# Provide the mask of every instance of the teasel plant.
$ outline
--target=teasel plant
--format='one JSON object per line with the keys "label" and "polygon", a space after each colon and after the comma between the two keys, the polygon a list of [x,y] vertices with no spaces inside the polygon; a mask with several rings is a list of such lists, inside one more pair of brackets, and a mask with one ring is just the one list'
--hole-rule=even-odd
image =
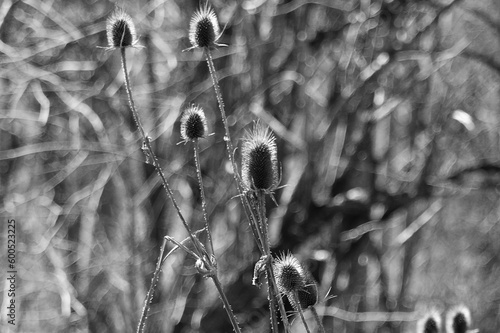
{"label": "teasel plant", "polygon": [[[194,13],[190,22],[189,33],[189,39],[192,46],[184,51],[195,49],[203,49],[212,81],[225,132],[224,139],[229,160],[233,170],[233,174],[245,214],[248,220],[255,240],[261,254],[261,259],[256,263],[254,271],[254,282],[258,280],[255,276],[265,271],[268,284],[268,293],[271,325],[273,332],[278,332],[278,320],[275,310],[277,303],[286,332],[290,331],[290,327],[283,302],[279,295],[278,288],[272,267],[273,258],[271,254],[266,215],[265,198],[266,193],[272,195],[278,184],[278,172],[275,141],[274,136],[260,125],[244,140],[244,146],[242,150],[242,178],[239,174],[234,155],[235,150],[232,142],[223,99],[211,51],[217,47],[227,46],[219,43],[221,35],[217,16],[207,1],[204,6]],[[248,156],[255,156],[245,146],[257,140],[263,140],[263,146],[268,148],[261,156],[255,155],[256,159],[254,164]],[[260,175],[258,179],[253,179],[254,175]],[[260,162],[256,162],[260,157],[264,159]],[[264,185],[260,187],[261,179]],[[263,170],[257,171],[262,166]]]}
{"label": "teasel plant", "polygon": [[[179,248],[185,251],[196,260],[195,266],[198,272],[204,277],[209,277],[213,280],[228,316],[235,332],[240,333],[239,325],[217,275],[217,265],[210,234],[208,237],[211,254],[207,251],[205,247],[199,240],[199,235],[204,231],[209,233],[208,222],[206,214],[205,204],[202,204],[206,228],[193,232],[185,219],[175,198],[161,166],[152,148],[152,141],[144,129],[134,102],[126,61],[126,49],[130,47],[139,47],[135,27],[130,16],[121,9],[117,9],[109,18],[106,26],[108,46],[103,49],[110,50],[120,49],[122,68],[129,105],[134,121],[143,141],[142,148],[146,161],[154,166],[160,178],[167,196],[172,203],[189,236],[188,238],[180,242],[168,236],[164,237],[150,287],[147,293],[140,319],[136,332],[144,332],[148,316],[149,309],[160,274],[161,268],[167,257]],[[196,144],[198,139],[204,137],[206,130],[206,121],[202,113],[197,109],[187,115],[186,122],[188,123],[181,134],[186,141],[196,141],[195,148],[195,157],[197,165],[199,164],[198,152]],[[164,256],[167,241],[174,243],[175,247]],[[203,190],[203,186],[199,175],[201,192]],[[190,240],[192,247],[187,246]]]}
{"label": "teasel plant", "polygon": [[479,331],[476,329],[470,329],[472,323],[470,310],[467,306],[463,305],[459,305],[450,309],[446,314],[446,325],[445,325],[447,333],[475,333]]}
{"label": "teasel plant", "polygon": [[440,313],[435,309],[431,309],[425,313],[423,317],[417,321],[416,329],[416,333],[440,333],[442,324]]}
{"label": "teasel plant", "polygon": [[319,332],[324,333],[326,332],[315,308],[318,303],[318,290],[316,282],[309,272],[301,265],[297,258],[290,253],[283,254],[274,261],[273,266],[273,270],[275,274],[279,291],[282,295],[286,296],[292,306],[299,315],[307,333],[310,333],[311,331],[304,316],[304,311],[310,309],[316,322]]}

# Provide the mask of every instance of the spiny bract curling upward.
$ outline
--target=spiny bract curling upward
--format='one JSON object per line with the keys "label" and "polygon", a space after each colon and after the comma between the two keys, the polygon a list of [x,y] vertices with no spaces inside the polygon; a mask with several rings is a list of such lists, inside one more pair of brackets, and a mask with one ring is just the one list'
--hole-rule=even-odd
{"label": "spiny bract curling upward", "polygon": [[130,16],[121,9],[118,9],[108,18],[106,28],[108,44],[108,48],[111,49],[134,46],[138,43],[135,27]]}
{"label": "spiny bract curling upward", "polygon": [[189,39],[194,49],[195,48],[203,48],[210,47],[217,44],[216,43],[220,36],[220,31],[218,21],[215,13],[207,2],[204,7],[202,7],[194,13],[190,22],[189,35]]}
{"label": "spiny bract curling upward", "polygon": [[442,330],[440,330],[441,326],[441,318],[439,314],[436,310],[431,310],[423,317],[417,322],[417,333],[438,333]]}
{"label": "spiny bract curling upward", "polygon": [[244,139],[242,149],[242,180],[246,190],[257,190],[272,191],[277,188],[279,180],[278,175],[277,150],[274,135],[265,127],[259,123],[255,123],[253,130],[247,133]]}
{"label": "spiny bract curling upward", "polygon": [[470,311],[465,305],[461,305],[454,308],[447,312],[446,319],[446,332],[455,333],[465,333],[468,329],[471,324],[471,316]]}
{"label": "spiny bract curling upward", "polygon": [[182,139],[186,141],[195,141],[206,136],[208,131],[206,118],[204,112],[202,108],[198,106],[193,105],[186,109],[181,118],[181,127],[180,125],[181,135]]}
{"label": "spiny bract curling upward", "polygon": [[[296,310],[300,306],[301,309],[306,309],[317,304],[318,298],[317,284],[306,269],[305,271],[297,259],[291,254],[286,254],[276,259],[276,260],[273,264],[273,270],[275,274],[276,280],[280,293],[285,294],[292,305]],[[298,303],[297,302],[295,297],[297,297]]]}

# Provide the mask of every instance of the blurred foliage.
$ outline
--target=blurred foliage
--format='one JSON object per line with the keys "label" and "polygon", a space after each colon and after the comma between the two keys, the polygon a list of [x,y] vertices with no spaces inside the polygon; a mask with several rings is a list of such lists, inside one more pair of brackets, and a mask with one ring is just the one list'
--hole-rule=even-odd
{"label": "blurred foliage", "polygon": [[[470,307],[475,327],[490,333],[500,326],[499,303],[500,245],[500,131],[500,3],[495,0],[291,0],[211,0],[224,31],[220,41],[230,46],[213,51],[234,139],[240,138],[256,118],[268,124],[276,134],[284,187],[275,193],[278,207],[268,200],[273,252],[292,251],[310,269],[320,286],[321,298],[329,293],[335,297],[322,302],[328,332],[413,332],[414,322],[429,305],[442,310],[463,302]],[[179,145],[179,113],[192,102],[204,107],[212,135],[202,142],[202,167],[221,280],[245,332],[268,332],[269,321],[266,292],[251,285],[252,268],[259,257],[238,200],[232,198],[237,194],[224,149],[223,130],[208,70],[201,51],[180,52],[190,46],[187,35],[190,17],[200,4],[196,1],[124,1],[3,0],[0,4],[0,213],[4,222],[13,217],[17,220],[18,254],[18,326],[7,328],[14,332],[134,332],[164,234],[180,240],[187,236],[163,191],[153,167],[144,163],[140,141],[128,108],[118,52],[107,52],[95,46],[106,46],[105,23],[117,4],[133,17],[143,48],[127,52],[136,103],[186,219],[197,228],[202,226],[201,210],[191,145]],[[148,332],[231,332],[230,326],[213,285],[196,275],[192,260],[180,252],[166,262],[148,323]],[[4,326],[6,293],[2,293],[1,315]],[[6,234],[6,223],[1,223],[2,241]],[[300,321],[295,321],[294,332],[300,332]]]}

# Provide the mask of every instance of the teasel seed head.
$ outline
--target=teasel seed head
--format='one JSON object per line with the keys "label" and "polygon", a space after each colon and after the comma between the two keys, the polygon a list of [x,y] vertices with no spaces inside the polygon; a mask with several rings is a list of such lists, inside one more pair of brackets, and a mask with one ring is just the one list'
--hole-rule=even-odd
{"label": "teasel seed head", "polygon": [[136,46],[137,42],[138,42],[135,27],[130,16],[121,9],[118,9],[108,18],[106,27],[108,44],[108,49],[113,49],[125,47]]}
{"label": "teasel seed head", "polygon": [[439,313],[435,310],[431,310],[422,317],[417,323],[417,333],[439,333],[441,330],[441,318]]}
{"label": "teasel seed head", "polygon": [[220,36],[219,24],[215,13],[207,1],[204,7],[202,7],[194,13],[190,22],[189,35],[189,39],[194,49],[195,48],[206,48],[219,45],[216,43]]}
{"label": "teasel seed head", "polygon": [[273,268],[275,275],[279,291],[286,294],[298,292],[300,290],[305,287],[305,274],[303,269],[299,262],[291,253],[283,255],[275,260],[273,264]]}
{"label": "teasel seed head", "polygon": [[277,188],[279,181],[278,173],[277,148],[274,136],[268,128],[257,122],[254,125],[253,130],[247,133],[244,139],[242,147],[242,180],[246,190],[263,190],[271,192]]}
{"label": "teasel seed head", "polygon": [[446,317],[446,331],[450,333],[466,333],[471,324],[471,316],[470,311],[465,305],[461,305],[453,308],[447,312]]}
{"label": "teasel seed head", "polygon": [[[305,270],[297,259],[290,253],[277,258],[273,264],[273,268],[280,293],[285,294],[292,305],[296,310],[300,306],[301,309],[306,309],[317,304],[318,300],[318,292],[316,283],[308,271]],[[298,303],[297,302],[295,297],[297,297]]]}
{"label": "teasel seed head", "polygon": [[185,142],[190,141],[195,141],[201,138],[206,137],[208,131],[207,126],[207,121],[204,112],[202,108],[198,106],[193,105],[186,109],[183,113],[181,120],[181,124],[180,129],[182,138]]}

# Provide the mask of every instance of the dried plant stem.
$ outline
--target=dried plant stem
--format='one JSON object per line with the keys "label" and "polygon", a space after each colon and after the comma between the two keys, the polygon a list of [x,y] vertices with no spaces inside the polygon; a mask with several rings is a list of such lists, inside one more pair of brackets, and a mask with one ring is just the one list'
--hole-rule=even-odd
{"label": "dried plant stem", "polygon": [[214,250],[211,233],[208,220],[208,216],[206,208],[206,200],[202,178],[200,163],[199,153],[199,149],[198,140],[196,140],[193,145],[194,155],[198,181],[200,190],[200,194],[202,203],[202,209],[206,232],[207,232],[207,240],[209,244],[210,252],[213,255],[215,255]]}
{"label": "dried plant stem", "polygon": [[[314,306],[311,306],[310,308],[313,315],[317,323],[318,328],[320,333],[325,333],[325,329],[321,320]],[[331,332],[333,333],[333,331]]]}
{"label": "dried plant stem", "polygon": [[124,74],[125,84],[130,108],[132,112],[135,123],[140,132],[141,136],[146,147],[149,157],[153,160],[153,164],[157,172],[161,179],[162,183],[167,195],[177,212],[177,214],[181,220],[185,228],[188,232],[194,245],[201,254],[202,252],[198,244],[195,240],[191,230],[182,214],[179,206],[174,198],[173,193],[168,183],[161,167],[151,145],[150,138],[146,134],[140,120],[139,115],[136,109],[132,94],[127,67],[125,51],[125,47],[120,48],[121,54],[122,69]]}
{"label": "dried plant stem", "polygon": [[[121,54],[122,69],[124,74],[125,84],[130,108],[136,125],[139,130],[147,150],[148,157],[152,159],[155,168],[162,181],[162,184],[169,198],[176,210],[178,215],[187,231],[192,242],[198,254],[203,254],[204,252],[201,248],[199,241],[196,239],[181,212],[180,208],[174,198],[173,193],[168,183],[157,158],[153,151],[149,137],[146,134],[140,120],[133,98],[127,69],[125,47],[120,48]],[[142,312],[137,332],[142,332],[145,326],[147,319],[147,314],[149,310],[149,303],[151,302],[156,284],[161,270],[161,265],[163,261],[162,256],[164,251],[165,243],[168,237],[166,237],[163,244],[151,285],[146,298],[145,305]],[[211,276],[218,290],[234,329],[236,333],[241,332],[238,326],[237,322],[215,272]],[[202,255],[200,258],[207,267],[213,267],[213,263],[206,261],[211,259]],[[171,252],[176,249],[175,247]]]}
{"label": "dried plant stem", "polygon": [[218,275],[212,275],[211,277],[218,291],[224,307],[230,320],[233,327],[234,332],[239,333],[241,333],[236,317],[233,312],[230,304],[222,288],[222,286],[217,276]]}
{"label": "dried plant stem", "polygon": [[306,321],[304,317],[303,311],[301,306],[300,303],[297,292],[296,291],[292,293],[293,301],[302,321],[307,333],[311,333]]}
{"label": "dried plant stem", "polygon": [[[194,141],[194,154],[198,180],[200,189],[200,194],[202,202],[202,207],[203,215],[205,223],[205,227],[207,234],[207,239],[211,250],[211,254],[215,256],[211,233],[209,226],[208,219],[208,215],[206,209],[206,200],[204,192],[204,188],[202,178],[200,162],[198,140]],[[222,288],[222,286],[216,274],[210,275],[218,291],[224,307],[230,320],[232,325],[235,332],[239,333],[240,329],[236,317],[233,312],[230,304]]]}
{"label": "dried plant stem", "polygon": [[260,230],[257,226],[257,220],[254,214],[249,201],[244,192],[244,187],[238,175],[238,171],[236,163],[234,159],[234,147],[233,147],[223,100],[217,76],[210,49],[205,48],[205,53],[207,62],[214,87],[216,97],[225,131],[224,141],[226,142],[226,149],[232,166],[234,179],[235,179],[240,199],[242,203],[243,209],[248,220],[258,247],[261,253],[265,253],[263,246],[264,240]]}
{"label": "dried plant stem", "polygon": [[[226,142],[227,153],[233,169],[233,175],[236,182],[239,195],[246,216],[248,220],[258,247],[263,256],[268,256],[269,260],[266,266],[266,272],[269,288],[269,294],[271,313],[271,320],[273,327],[277,327],[277,321],[275,311],[274,312],[276,299],[278,299],[279,307],[286,332],[289,332],[289,325],[284,306],[281,297],[278,297],[279,293],[272,268],[272,257],[270,252],[267,225],[267,221],[264,227],[259,225],[259,220],[256,216],[244,189],[241,179],[239,178],[237,166],[233,156],[234,150],[230,134],[222,96],[213,60],[209,48],[205,48],[205,53],[207,62],[213,83],[217,101],[221,114],[221,116],[225,131],[224,141]],[[257,206],[257,214],[260,215],[260,210]]]}
{"label": "dried plant stem", "polygon": [[164,238],[162,245],[160,249],[160,253],[157,261],[156,268],[154,272],[149,290],[148,290],[142,311],[140,320],[136,332],[139,333],[145,332],[144,331],[150,307],[151,302],[153,298],[156,286],[160,275],[161,269],[162,264],[167,257],[175,251],[177,247],[173,248],[163,259],[163,254],[165,250],[167,240],[168,239]]}
{"label": "dried plant stem", "polygon": [[273,259],[270,250],[270,246],[268,225],[266,215],[265,191],[257,191],[257,203],[259,214],[260,227],[262,231],[264,238],[265,244],[262,245],[266,251],[264,255],[268,256],[269,259],[266,266],[266,274],[268,281],[270,304],[270,308],[272,305],[272,314],[276,306],[276,301],[278,302],[279,308],[283,323],[285,327],[285,331],[288,332],[290,328],[284,305],[278,289],[272,266]]}

